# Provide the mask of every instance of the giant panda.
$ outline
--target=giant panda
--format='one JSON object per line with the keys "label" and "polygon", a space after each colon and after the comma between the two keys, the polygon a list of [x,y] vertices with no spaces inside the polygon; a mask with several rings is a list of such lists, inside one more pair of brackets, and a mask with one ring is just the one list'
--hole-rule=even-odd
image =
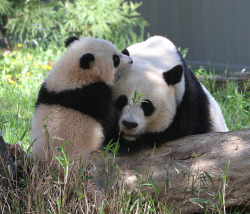
{"label": "giant panda", "polygon": [[[113,97],[118,114],[120,118],[118,122],[119,134],[120,152],[130,152],[137,151],[143,147],[149,147],[158,146],[162,143],[189,135],[200,134],[210,132],[226,132],[228,130],[219,106],[212,96],[198,80],[188,67],[180,53],[175,46],[169,39],[159,36],[154,36],[143,42],[135,44],[123,50],[123,53],[132,57],[134,62],[132,66],[126,70],[119,80],[115,84],[113,88],[114,95]],[[143,95],[142,99],[133,101],[135,92],[139,95]]]}
{"label": "giant panda", "polygon": [[64,149],[69,160],[77,160],[81,155],[84,159],[90,152],[95,150],[102,145],[106,134],[108,134],[111,123],[114,119],[114,107],[112,104],[112,86],[114,82],[123,70],[129,68],[133,62],[131,58],[119,52],[112,43],[102,39],[87,37],[80,39],[74,36],[69,38],[65,41],[66,51],[49,73],[41,87],[38,96],[32,120],[32,138],[34,142],[32,148],[32,155],[41,159],[46,160],[53,155],[59,155],[58,149],[63,143],[67,143]]}

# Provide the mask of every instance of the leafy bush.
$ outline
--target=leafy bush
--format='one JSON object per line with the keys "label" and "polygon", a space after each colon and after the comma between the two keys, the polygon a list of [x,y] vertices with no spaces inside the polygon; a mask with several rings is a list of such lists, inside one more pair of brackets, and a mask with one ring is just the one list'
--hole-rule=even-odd
{"label": "leafy bush", "polygon": [[[0,17],[4,26],[3,32],[5,37],[12,40],[20,43],[29,42],[37,43],[42,41],[46,43],[52,41],[63,42],[66,37],[73,35],[80,37],[85,36],[90,36],[102,38],[112,41],[116,37],[122,36],[128,44],[136,34],[135,32],[140,34],[143,30],[147,23],[140,15],[137,10],[141,3],[126,2],[123,0],[87,0],[61,1],[49,0],[45,1],[37,0],[24,0],[18,1],[4,0],[0,0]],[[6,17],[9,19],[2,19]]]}
{"label": "leafy bush", "polygon": [[7,17],[11,14],[12,10],[12,3],[8,0],[0,0],[0,40],[1,38],[1,32],[3,33],[5,32],[4,25],[5,25],[7,21]]}
{"label": "leafy bush", "polygon": [[[12,3],[7,0],[0,0],[0,16],[2,17],[10,15],[12,10],[11,7],[12,9]],[[4,23],[1,17],[0,22],[0,24],[3,24]]]}
{"label": "leafy bush", "polygon": [[18,1],[13,8],[12,13],[13,14],[9,19],[5,26],[7,30],[7,36],[20,42],[22,42],[26,40],[29,41],[34,39],[39,40],[45,39],[50,37],[53,30],[57,28],[57,23],[60,18],[60,16],[54,8],[63,6],[61,2],[51,1],[47,2],[35,0],[28,1]]}

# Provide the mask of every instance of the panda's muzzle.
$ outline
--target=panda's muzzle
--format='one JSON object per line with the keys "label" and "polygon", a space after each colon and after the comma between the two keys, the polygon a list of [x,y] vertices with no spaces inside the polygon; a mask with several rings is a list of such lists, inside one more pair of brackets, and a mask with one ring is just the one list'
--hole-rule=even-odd
{"label": "panda's muzzle", "polygon": [[132,140],[132,141],[136,139],[137,137],[137,135],[131,130],[133,129],[137,127],[138,127],[138,123],[126,121],[127,120],[123,120],[122,122],[122,126],[127,130],[123,130],[122,132],[123,136],[124,137],[128,140]]}

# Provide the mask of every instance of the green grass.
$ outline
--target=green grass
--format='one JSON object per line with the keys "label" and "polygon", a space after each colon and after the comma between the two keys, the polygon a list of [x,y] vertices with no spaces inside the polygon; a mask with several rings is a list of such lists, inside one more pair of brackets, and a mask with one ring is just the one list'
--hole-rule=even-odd
{"label": "green grass", "polygon": [[30,49],[23,47],[18,47],[20,48],[12,52],[7,51],[0,53],[0,69],[1,73],[0,80],[0,128],[2,131],[7,142],[14,143],[21,142],[23,146],[30,143],[30,121],[32,117],[34,106],[39,88],[46,74],[56,60],[55,56],[59,57],[61,55],[61,51],[57,51],[50,49],[45,51],[41,48]]}
{"label": "green grass", "polygon": [[[210,92],[220,106],[227,125],[229,130],[232,131],[246,129],[250,128],[250,90],[247,91],[247,84],[240,88],[234,80],[227,80],[226,85],[217,89],[215,87],[215,80],[210,81],[206,80],[202,82],[204,85]],[[196,71],[195,70],[196,75],[215,76],[214,72],[208,72],[202,68]]]}
{"label": "green grass", "polygon": [[250,110],[249,112],[250,104],[250,96],[249,91],[247,94],[246,85],[241,91],[238,87],[237,85],[234,81],[230,81],[227,85],[224,91],[212,92],[213,97],[215,98],[220,105],[221,108],[229,130],[238,130],[250,128]]}

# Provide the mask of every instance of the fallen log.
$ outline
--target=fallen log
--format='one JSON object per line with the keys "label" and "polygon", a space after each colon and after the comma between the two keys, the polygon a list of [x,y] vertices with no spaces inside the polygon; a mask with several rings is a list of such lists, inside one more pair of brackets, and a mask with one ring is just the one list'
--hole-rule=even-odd
{"label": "fallen log", "polygon": [[[149,150],[145,149],[137,153],[120,156],[118,154],[112,162],[111,156],[104,158],[103,151],[94,152],[92,156],[95,166],[94,174],[95,184],[98,190],[108,188],[106,178],[111,178],[117,174],[117,179],[112,184],[127,185],[131,190],[137,188],[140,182],[148,182],[154,188],[150,188],[150,185],[145,186],[144,191],[151,191],[172,210],[175,206],[175,213],[184,213],[203,212],[209,209],[222,210],[227,207],[238,206],[238,205],[247,206],[250,202],[250,129],[238,131],[233,131],[225,133],[213,133],[191,136],[165,143],[161,147]],[[111,161],[116,167],[107,166]]]}

